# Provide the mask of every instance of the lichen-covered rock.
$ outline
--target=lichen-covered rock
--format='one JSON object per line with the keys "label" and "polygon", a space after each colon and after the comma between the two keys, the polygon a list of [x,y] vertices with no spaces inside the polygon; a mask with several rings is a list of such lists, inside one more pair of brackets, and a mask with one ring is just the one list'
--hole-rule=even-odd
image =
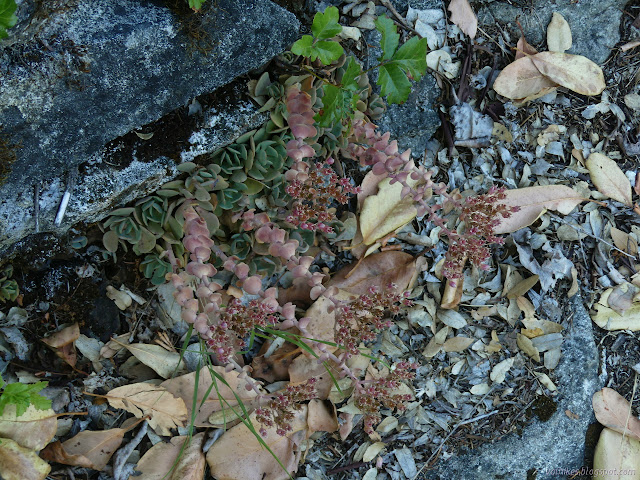
{"label": "lichen-covered rock", "polygon": [[[9,172],[0,188],[0,249],[34,231],[34,187],[40,184],[40,230],[54,230],[53,219],[66,185],[67,175],[83,165],[76,179],[76,192],[88,191],[88,198],[74,197],[65,222],[96,218],[118,199],[134,198],[159,185],[173,174],[173,160],[154,158],[143,164],[131,157],[131,165],[113,170],[101,161],[99,151],[108,142],[152,122],[185,105],[196,96],[213,91],[252,69],[259,68],[297,39],[299,23],[293,15],[268,0],[217,0],[198,23],[210,42],[208,55],[193,50],[181,27],[180,19],[160,3],[133,0],[80,2],[73,0],[42,2],[23,0],[17,12],[20,22],[0,45],[0,133],[9,145],[19,145],[15,150],[16,160],[6,168]],[[84,171],[89,159],[99,184],[99,197]],[[236,121],[236,136],[252,126]],[[240,111],[242,119],[254,114]],[[197,150],[202,151],[200,138]]]}

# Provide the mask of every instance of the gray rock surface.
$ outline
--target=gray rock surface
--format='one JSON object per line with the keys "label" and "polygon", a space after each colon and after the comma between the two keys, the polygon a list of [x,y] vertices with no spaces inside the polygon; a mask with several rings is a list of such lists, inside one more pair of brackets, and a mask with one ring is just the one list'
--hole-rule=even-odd
{"label": "gray rock surface", "polygon": [[[2,133],[11,143],[20,145],[9,176],[0,188],[0,249],[34,231],[34,186],[41,183],[40,210],[40,230],[50,230],[66,184],[67,175],[81,165],[89,164],[95,176],[77,175],[77,192],[87,192],[72,202],[66,224],[80,220],[95,220],[103,209],[143,194],[156,187],[173,174],[174,163],[167,158],[152,159],[144,164],[134,157],[126,168],[113,169],[101,162],[99,150],[110,141],[152,122],[186,104],[198,95],[213,91],[252,69],[260,67],[298,38],[299,22],[292,14],[268,0],[218,0],[202,27],[210,35],[212,50],[208,56],[188,50],[189,43],[172,13],[162,5],[134,0],[78,2],[74,0],[38,3],[52,10],[35,16],[32,1],[22,0],[18,12],[21,22],[0,46],[0,122]],[[230,123],[239,134],[251,128],[251,122],[228,122],[230,112],[225,112],[218,120],[217,126],[204,124],[211,131]],[[205,134],[192,142],[201,153],[212,139]],[[254,115],[244,111],[239,118]]]}
{"label": "gray rock surface", "polygon": [[[578,470],[583,466],[585,437],[589,424],[595,421],[591,401],[592,395],[601,388],[598,372],[599,365],[597,348],[592,335],[592,322],[578,294],[571,299],[572,317],[567,319],[570,326],[566,332],[562,352],[562,358],[556,370],[559,395],[553,399],[557,402],[557,410],[547,422],[537,420],[525,428],[521,436],[512,435],[492,444],[487,444],[474,451],[453,457],[446,461],[439,462],[436,468],[421,478],[427,479],[454,478],[458,480],[497,480],[501,479],[520,480],[531,478],[538,480],[552,480],[571,477],[567,474],[560,474],[560,470]],[[565,412],[567,410],[577,415],[577,419],[569,418]]]}
{"label": "gray rock surface", "polygon": [[436,100],[440,93],[435,80],[431,74],[427,73],[418,83],[414,85],[407,101],[403,104],[390,105],[380,119],[376,121],[381,131],[390,131],[392,138],[397,139],[401,151],[410,148],[414,157],[422,157],[432,136],[440,125],[440,121],[435,106]]}
{"label": "gray rock surface", "polygon": [[[506,23],[511,37],[511,43],[515,45],[520,35],[515,18],[519,20],[523,28],[528,42],[535,46],[540,45],[546,51],[546,30],[553,12],[559,12],[565,19],[571,28],[573,41],[573,46],[567,53],[583,55],[600,64],[607,59],[616,43],[620,40],[619,29],[623,8],[629,0],[578,1],[568,0],[533,0],[524,8],[502,2],[494,1],[478,11],[479,24],[491,25],[497,22]],[[474,6],[480,6],[481,2],[475,2]]]}

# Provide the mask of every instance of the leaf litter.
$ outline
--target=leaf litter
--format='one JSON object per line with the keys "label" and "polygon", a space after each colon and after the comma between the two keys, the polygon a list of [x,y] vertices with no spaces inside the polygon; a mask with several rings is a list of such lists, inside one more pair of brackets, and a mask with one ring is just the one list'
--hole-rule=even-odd
{"label": "leaf litter", "polygon": [[[500,223],[498,231],[506,235],[506,245],[497,249],[487,272],[467,266],[452,308],[447,308],[442,267],[446,247],[435,226],[415,218],[415,213],[391,187],[373,179],[371,190],[358,200],[359,239],[367,248],[353,254],[361,260],[334,274],[332,283],[347,296],[359,294],[371,286],[392,280],[410,288],[415,305],[371,346],[369,356],[420,362],[408,410],[399,418],[386,411],[373,439],[357,428],[360,415],[348,402],[349,396],[297,349],[271,352],[279,360],[298,352],[294,361],[283,364],[282,379],[264,382],[263,388],[278,388],[278,382],[301,381],[322,374],[328,401],[317,400],[295,415],[293,434],[285,439],[269,431],[265,441],[291,473],[305,457],[307,478],[375,478],[380,472],[393,478],[411,478],[434,459],[452,456],[462,445],[473,446],[504,432],[497,427],[517,420],[537,396],[556,396],[559,388],[553,381],[568,323],[563,316],[563,296],[580,291],[593,298],[593,323],[616,335],[611,341],[630,348],[639,328],[638,228],[634,214],[635,198],[631,188],[636,171],[625,158],[639,139],[623,125],[633,107],[633,93],[605,89],[604,78],[620,80],[620,73],[571,54],[571,31],[564,19],[555,13],[547,30],[547,52],[533,47],[522,36],[508,56],[493,47],[503,69],[496,79],[492,68],[477,73],[476,81],[491,87],[461,89],[459,71],[471,58],[463,40],[474,37],[480,45],[508,45],[500,33],[491,38],[477,28],[477,18],[466,0],[449,3],[449,25],[442,9],[409,10],[405,20],[427,40],[431,51],[426,59],[441,84],[444,76],[459,85],[459,96],[446,108],[457,131],[451,145],[442,134],[423,159],[447,179],[461,198],[495,184],[508,186],[506,203],[521,209]],[[0,420],[3,438],[2,447],[28,464],[24,471],[38,477],[48,468],[30,454],[49,443],[47,455],[58,462],[100,469],[107,465],[114,451],[125,441],[127,425],[116,424],[105,412],[126,411],[149,422],[146,451],[136,450],[141,478],[202,478],[206,463],[217,478],[289,478],[238,416],[238,396],[249,408],[254,392],[247,392],[237,377],[216,368],[221,381],[215,386],[207,367],[199,369],[197,390],[194,364],[150,340],[181,322],[175,319],[122,334],[115,340],[88,343],[70,321],[45,341],[62,363],[90,372],[80,388],[70,387],[56,392],[63,411],[87,410],[93,424],[79,416],[72,422],[83,431],[58,435],[66,440],[52,443],[52,416],[29,415],[24,420],[34,442],[23,446],[24,434],[12,424],[10,408]],[[129,324],[138,325],[138,315],[155,315],[143,302],[133,301],[133,291],[108,289]],[[631,407],[608,393],[593,403],[595,412],[614,410],[613,417],[597,419],[615,432]],[[373,29],[374,3],[353,1],[342,7],[356,29]],[[308,307],[319,326],[311,330],[326,341],[333,341],[330,314],[320,300]],[[363,356],[354,360],[370,375],[385,368]],[[469,440],[455,434],[458,424],[473,424],[475,438]],[[495,93],[508,98],[499,121],[489,112],[504,100]],[[189,438],[189,421],[208,430]],[[470,54],[482,65],[492,64],[479,49]],[[343,444],[317,432],[339,430]],[[28,341],[6,332],[7,343],[19,345]],[[82,389],[107,402],[81,400]],[[149,381],[131,383],[143,366]],[[611,367],[623,363],[620,354],[606,359]],[[450,229],[458,225],[453,213],[445,218]],[[344,403],[338,413],[326,406]],[[181,463],[166,477],[178,457]],[[114,369],[128,361],[131,368]],[[596,96],[592,101],[576,95]],[[400,245],[404,251],[387,250]]]}

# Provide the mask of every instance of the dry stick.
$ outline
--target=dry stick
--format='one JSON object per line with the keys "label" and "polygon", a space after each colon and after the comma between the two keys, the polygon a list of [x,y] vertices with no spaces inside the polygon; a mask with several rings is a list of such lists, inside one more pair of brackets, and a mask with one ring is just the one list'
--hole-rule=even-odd
{"label": "dry stick", "polygon": [[459,422],[444,439],[440,446],[429,458],[423,465],[417,473],[411,480],[416,480],[420,474],[424,469],[431,461],[440,451],[446,443],[447,441],[459,427],[468,424],[481,420],[497,413],[499,413],[499,410],[494,410],[494,411],[484,414],[478,416],[470,419]]}

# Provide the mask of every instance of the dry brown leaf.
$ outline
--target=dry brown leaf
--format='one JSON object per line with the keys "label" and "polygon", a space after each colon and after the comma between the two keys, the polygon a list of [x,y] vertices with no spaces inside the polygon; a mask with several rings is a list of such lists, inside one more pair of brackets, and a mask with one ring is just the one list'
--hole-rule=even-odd
{"label": "dry brown leaf", "polygon": [[444,352],[462,352],[473,344],[477,339],[461,336],[457,336],[446,340],[443,346]]}
{"label": "dry brown leaf", "polygon": [[0,417],[0,437],[9,438],[15,441],[23,447],[35,450],[40,450],[46,446],[52,439],[55,435],[57,430],[57,418],[55,413],[52,409],[40,410],[31,405],[27,409],[24,414],[16,417],[16,405],[12,404],[5,405],[3,414]]}
{"label": "dry brown leaf", "polygon": [[[276,433],[275,427],[266,428],[267,435],[260,438],[271,450],[272,454],[259,442],[254,433],[247,428],[244,423],[239,424],[227,431],[213,445],[206,454],[206,459],[212,474],[217,480],[257,479],[264,480],[285,480],[297,470],[299,457],[296,451],[297,445],[306,437],[307,421],[307,407],[305,406],[296,413],[290,424],[292,431],[286,436],[281,436]],[[256,418],[255,412],[248,417],[254,426],[259,425]],[[279,464],[274,455],[285,466],[286,472]]]}
{"label": "dry brown leaf", "polygon": [[528,55],[533,55],[538,53],[536,49],[528,43],[522,34],[516,46],[515,61]]}
{"label": "dry brown leaf", "polygon": [[[159,385],[174,396],[183,400],[188,418],[192,418],[192,409],[194,394],[197,390],[197,403],[200,407],[195,417],[195,426],[202,427],[211,427],[212,423],[208,420],[212,414],[219,412],[221,421],[215,426],[224,425],[226,419],[227,424],[238,420],[230,408],[238,405],[238,396],[245,405],[249,406],[258,394],[254,390],[246,391],[246,381],[238,378],[239,373],[235,371],[226,372],[224,367],[213,366],[202,368],[199,373],[197,389],[195,383],[196,372],[194,372],[165,381]],[[224,379],[228,385],[214,375],[213,376],[211,370]],[[205,400],[207,392],[209,393]]]}
{"label": "dry brown leaf", "polygon": [[168,351],[159,345],[154,345],[139,343],[126,345],[126,348],[141,362],[151,368],[163,378],[165,379],[185,373],[185,367],[178,352],[172,352]]}
{"label": "dry brown leaf", "polygon": [[274,351],[269,357],[265,358],[264,354],[273,343],[267,340],[262,346],[258,356],[254,357],[251,365],[253,370],[252,377],[264,380],[269,383],[273,383],[279,381],[289,380],[289,369],[294,360],[300,353],[301,348],[290,342],[285,342]]}
{"label": "dry brown leaf", "polygon": [[462,32],[466,34],[471,38],[475,38],[477,31],[477,18],[467,0],[451,0],[448,9],[451,13],[451,17],[450,18],[451,22],[458,26]]}
{"label": "dry brown leaf", "polygon": [[572,47],[572,36],[570,28],[568,24],[562,15],[556,12],[554,12],[550,23],[547,29],[547,41],[548,49],[553,52],[558,52],[562,53]]}
{"label": "dry brown leaf", "polygon": [[530,56],[520,58],[505,67],[498,76],[495,81],[493,87],[496,93],[513,100],[520,99],[531,99],[543,91],[547,93],[557,86],[557,83],[541,73],[535,65]]}
{"label": "dry brown leaf", "polygon": [[136,383],[119,387],[108,392],[106,397],[112,407],[123,409],[133,414],[138,418],[149,416],[148,425],[161,435],[167,436],[171,434],[171,429],[184,426],[187,419],[187,409],[183,400],[175,397],[165,387],[144,383]]}
{"label": "dry brown leaf", "polygon": [[386,251],[373,254],[365,258],[359,263],[346,266],[337,272],[327,283],[327,287],[334,286],[355,295],[361,295],[369,293],[369,288],[373,286],[384,288],[391,283],[395,284],[399,292],[410,289],[417,274],[416,269],[416,260],[412,255],[397,251]]}
{"label": "dry brown leaf", "polygon": [[126,333],[114,337],[101,348],[100,353],[100,358],[113,358],[118,352],[122,351],[125,347],[130,341],[129,339],[131,335],[130,333]]}
{"label": "dry brown leaf", "polygon": [[633,437],[637,440],[640,440],[640,419],[636,418],[632,411],[630,403],[616,391],[610,388],[605,388],[595,393],[592,398],[592,404],[596,418],[602,425],[615,431]]}
{"label": "dry brown leaf", "polygon": [[[305,312],[305,317],[311,318],[306,328],[312,338],[318,341],[335,342],[335,323],[336,321],[333,301],[323,296],[316,300],[312,306]],[[340,289],[334,298],[345,301],[350,299],[355,295]],[[316,346],[312,347],[317,355],[321,355],[320,347]],[[327,346],[329,350],[334,351],[337,347]],[[305,355],[312,356],[309,352],[304,352]]]}
{"label": "dry brown leaf", "polygon": [[606,428],[602,430],[594,455],[594,472],[598,472],[593,477],[594,480],[609,480],[613,477],[623,478],[623,474],[613,475],[607,474],[610,472],[636,472],[640,471],[640,442],[636,439],[625,436],[611,429]]}
{"label": "dry brown leaf", "polygon": [[598,191],[612,199],[631,207],[633,206],[631,192],[631,183],[615,161],[600,153],[595,152],[590,154],[586,161],[586,166],[589,171],[591,179]]}
{"label": "dry brown leaf", "polygon": [[[332,360],[322,363],[318,363],[317,358],[312,356],[303,355],[299,355],[292,363],[289,369],[289,376],[291,385],[296,385],[305,383],[311,378],[315,378],[315,387],[317,398],[324,400],[329,397],[331,390],[334,385],[333,378],[339,378],[340,370]],[[327,369],[330,369],[331,375]]]}
{"label": "dry brown leaf", "polygon": [[506,295],[508,299],[520,297],[524,295],[534,286],[538,283],[539,279],[539,275],[533,275],[520,282],[508,291]]}
{"label": "dry brown leaf", "polygon": [[0,438],[0,476],[5,480],[44,480],[51,470],[50,465],[39,457],[33,450],[22,447],[13,440],[5,438]]}
{"label": "dry brown leaf", "polygon": [[309,402],[307,419],[308,427],[311,432],[321,431],[328,432],[334,432],[338,430],[339,426],[336,409],[332,402],[325,400],[314,399]]}
{"label": "dry brown leaf", "polygon": [[638,245],[635,239],[628,234],[614,227],[611,227],[610,233],[613,241],[616,247],[625,252],[629,254],[634,256],[638,254]]}
{"label": "dry brown leaf", "polygon": [[205,457],[202,448],[205,433],[203,432],[193,436],[190,442],[180,456],[181,451],[187,436],[172,437],[169,443],[160,442],[151,447],[138,462],[135,469],[142,474],[131,478],[137,480],[200,480],[204,479]]}
{"label": "dry brown leaf", "polygon": [[626,329],[634,331],[640,330],[640,302],[635,302],[621,315],[613,309],[608,306],[608,300],[614,289],[609,287],[601,296],[597,303],[594,304],[591,313],[591,318],[598,326],[607,330],[621,330]]}
{"label": "dry brown leaf", "polygon": [[556,52],[541,52],[537,54],[529,57],[540,72],[552,81],[577,93],[591,96],[600,94],[605,89],[606,85],[602,69],[595,63],[587,58],[582,56]]}
{"label": "dry brown leaf", "polygon": [[547,209],[555,210],[564,215],[568,214],[579,204],[585,200],[578,192],[566,186],[560,185],[550,185],[548,186],[539,186],[508,190],[503,203],[508,206],[516,206],[521,209],[513,214],[507,219],[502,218],[499,225],[493,230],[497,234],[501,234],[514,232],[531,224]]}
{"label": "dry brown leaf", "polygon": [[53,443],[49,445],[41,452],[41,456],[45,459],[51,461],[64,464],[89,468],[100,471],[106,466],[114,452],[118,449],[123,440],[123,436],[128,430],[120,428],[98,431],[92,431],[86,430],[79,433],[63,443],[59,441]]}
{"label": "dry brown leaf", "polygon": [[530,357],[537,362],[540,362],[540,353],[537,348],[533,345],[532,341],[524,335],[518,333],[516,338],[517,340],[517,347]]}
{"label": "dry brown leaf", "polygon": [[[378,193],[365,198],[359,218],[359,230],[362,235],[362,244],[371,245],[413,220],[418,212],[414,201],[409,197],[401,195],[403,187],[401,183],[390,184],[391,179],[387,178],[379,184]],[[407,183],[414,187],[418,182],[408,176]]]}
{"label": "dry brown leaf", "polygon": [[74,368],[77,360],[77,356],[74,343],[79,337],[80,333],[78,324],[76,323],[52,334],[41,341],[54,350],[55,354]]}

